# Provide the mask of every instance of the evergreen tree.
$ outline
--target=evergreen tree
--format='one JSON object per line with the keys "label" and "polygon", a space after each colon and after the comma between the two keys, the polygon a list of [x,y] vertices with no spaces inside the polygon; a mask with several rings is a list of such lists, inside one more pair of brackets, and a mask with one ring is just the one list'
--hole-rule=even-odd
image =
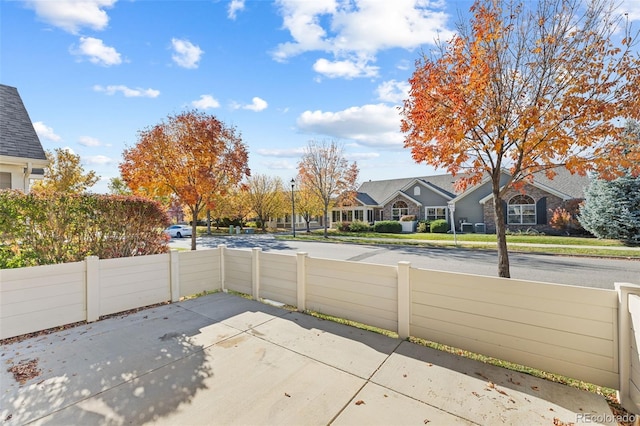
{"label": "evergreen tree", "polygon": [[593,180],[585,192],[585,202],[581,209],[579,220],[583,227],[597,237],[615,239],[634,244],[640,244],[640,177],[633,177],[630,173],[624,176],[611,181],[600,179]]}

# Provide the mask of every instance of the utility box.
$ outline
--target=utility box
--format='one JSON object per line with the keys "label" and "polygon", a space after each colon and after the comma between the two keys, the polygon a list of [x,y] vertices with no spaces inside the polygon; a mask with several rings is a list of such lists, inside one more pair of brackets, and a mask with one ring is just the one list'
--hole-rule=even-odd
{"label": "utility box", "polygon": [[486,233],[486,228],[485,223],[475,223],[474,227],[476,233],[480,233],[482,234]]}
{"label": "utility box", "polygon": [[473,233],[474,228],[472,223],[462,223],[461,226],[461,232],[466,233]]}
{"label": "utility box", "polygon": [[234,232],[234,226],[232,225],[230,225],[229,230],[229,234],[233,234]]}

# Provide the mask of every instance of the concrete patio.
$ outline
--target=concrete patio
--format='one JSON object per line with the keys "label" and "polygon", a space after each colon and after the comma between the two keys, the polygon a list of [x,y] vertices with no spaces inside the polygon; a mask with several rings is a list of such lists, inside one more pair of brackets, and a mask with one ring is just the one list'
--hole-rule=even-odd
{"label": "concrete patio", "polygon": [[[605,399],[597,395],[384,336],[223,293],[215,294],[146,310],[126,316],[117,317],[0,347],[1,372],[0,418],[5,424],[80,425],[164,424],[173,425],[335,425],[544,424],[615,424]],[[7,369],[16,364],[35,359],[42,374],[20,385]]]}

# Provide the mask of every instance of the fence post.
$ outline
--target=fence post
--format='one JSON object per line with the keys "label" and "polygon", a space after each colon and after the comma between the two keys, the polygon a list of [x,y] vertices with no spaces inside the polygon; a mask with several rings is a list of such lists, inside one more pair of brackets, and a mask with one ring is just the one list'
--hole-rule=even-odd
{"label": "fence post", "polygon": [[218,245],[218,246],[220,254],[220,282],[221,290],[226,293],[227,291],[225,287],[225,253],[226,245],[222,244]]}
{"label": "fence post", "polygon": [[86,318],[87,322],[98,321],[100,314],[100,262],[98,256],[89,256],[85,258],[86,280]]}
{"label": "fence post", "polygon": [[306,260],[308,253],[304,252],[299,252],[296,254],[297,268],[297,310],[301,312],[306,310]]}
{"label": "fence post", "polygon": [[397,296],[398,306],[398,332],[399,338],[404,339],[408,338],[410,335],[410,313],[411,309],[410,288],[410,262],[406,261],[400,261],[397,268],[398,276]]}
{"label": "fence post", "polygon": [[254,300],[259,300],[260,296],[260,256],[261,248],[252,248],[252,296]]}
{"label": "fence post", "polygon": [[628,283],[615,283],[615,289],[618,294],[618,365],[619,383],[617,393],[618,399],[623,407],[631,412],[637,413],[640,408],[631,398],[631,381],[632,345],[631,341],[632,337],[631,328],[632,328],[631,313],[629,307],[629,295],[632,294],[640,295],[640,286]]}
{"label": "fence post", "polygon": [[169,254],[170,256],[170,282],[171,302],[178,302],[180,298],[179,265],[179,252],[176,250],[171,250]]}

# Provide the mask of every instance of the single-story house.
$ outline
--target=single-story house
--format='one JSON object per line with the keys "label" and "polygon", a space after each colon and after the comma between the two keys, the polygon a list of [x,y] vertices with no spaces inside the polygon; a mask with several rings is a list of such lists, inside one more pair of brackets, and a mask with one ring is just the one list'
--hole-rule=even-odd
{"label": "single-story house", "polygon": [[47,158],[30,118],[19,94],[15,87],[0,84],[0,189],[18,189],[28,193],[32,179],[42,179],[44,175],[44,169],[48,164]]}
{"label": "single-story house", "polygon": [[[382,220],[399,220],[402,216],[413,215],[419,220],[429,220],[443,219],[451,222],[450,206],[453,206],[453,218],[456,230],[467,232],[495,232],[495,224],[490,180],[486,179],[480,183],[461,192],[455,189],[455,178],[450,174],[364,182],[359,188],[355,201],[349,207],[335,207],[330,214],[331,225],[337,222],[350,222],[356,220],[372,223]],[[589,182],[589,177],[572,174],[565,168],[558,168],[554,180],[548,179],[544,173],[537,173],[532,183],[525,184],[522,191],[510,190],[505,197],[505,216],[508,229],[515,230],[532,228],[541,231],[550,230],[549,221],[552,212],[566,201],[584,198],[584,190]],[[507,180],[509,176],[504,172],[503,181]]]}

